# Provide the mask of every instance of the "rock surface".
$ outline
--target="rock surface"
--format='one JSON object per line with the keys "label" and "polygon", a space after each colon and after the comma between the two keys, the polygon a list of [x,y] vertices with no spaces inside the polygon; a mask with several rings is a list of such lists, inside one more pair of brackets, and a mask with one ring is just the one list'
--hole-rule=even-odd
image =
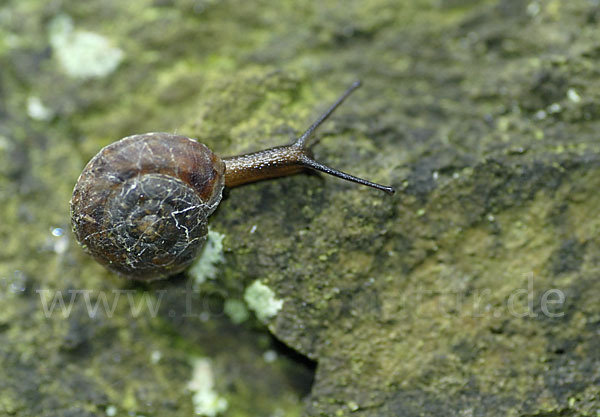
{"label": "rock surface", "polygon": [[[9,0],[0,5],[0,341],[0,416],[180,416],[192,414],[318,416],[597,416],[600,409],[600,216],[600,173],[598,45],[600,9],[597,1],[423,0],[237,2],[208,0],[64,1]],[[211,229],[223,235],[224,256],[215,279],[195,286],[185,275],[144,286],[114,276],[85,256],[70,234],[69,204],[72,188],[83,166],[101,147],[130,134],[161,130],[197,138],[223,157],[292,141],[356,78],[365,84],[319,131],[315,157],[339,169],[397,187],[394,197],[323,176],[301,175],[232,189],[211,219]],[[243,321],[245,289],[258,281],[270,290],[271,303],[280,306],[264,323],[254,318]]]}

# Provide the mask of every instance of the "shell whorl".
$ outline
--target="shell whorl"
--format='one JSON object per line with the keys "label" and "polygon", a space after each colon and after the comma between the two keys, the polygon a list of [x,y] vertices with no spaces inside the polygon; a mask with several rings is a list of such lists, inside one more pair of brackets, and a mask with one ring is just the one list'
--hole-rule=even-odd
{"label": "shell whorl", "polygon": [[113,271],[134,278],[148,280],[174,274],[186,268],[197,255],[204,243],[207,231],[207,218],[216,208],[221,200],[225,167],[221,159],[205,146],[190,138],[164,133],[149,133],[127,137],[104,148],[89,162],[77,181],[71,202],[71,209],[73,229],[78,240],[93,257]]}

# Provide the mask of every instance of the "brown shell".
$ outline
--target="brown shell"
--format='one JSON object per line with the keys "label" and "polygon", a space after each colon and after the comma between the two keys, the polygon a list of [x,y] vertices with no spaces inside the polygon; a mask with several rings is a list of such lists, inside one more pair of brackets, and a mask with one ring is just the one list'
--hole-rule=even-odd
{"label": "brown shell", "polygon": [[221,199],[224,182],[225,165],[220,158],[204,145],[190,138],[166,133],[149,133],[127,137],[103,148],[87,165],[77,181],[71,201],[71,214],[74,233],[81,245],[98,261],[117,273],[141,280],[149,280],[174,274],[186,268],[198,254],[206,239],[207,227],[207,218],[217,207]]}

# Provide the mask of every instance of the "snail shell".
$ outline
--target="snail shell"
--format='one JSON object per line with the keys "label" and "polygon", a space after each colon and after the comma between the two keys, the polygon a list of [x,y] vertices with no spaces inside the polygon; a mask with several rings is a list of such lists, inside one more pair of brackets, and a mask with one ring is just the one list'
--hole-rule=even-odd
{"label": "snail shell", "polygon": [[182,271],[193,261],[206,240],[208,216],[217,208],[222,196],[225,166],[222,160],[204,145],[186,137],[162,133],[150,133],[130,136],[103,148],[87,165],[81,174],[74,189],[71,205],[73,229],[78,240],[96,260],[117,273],[135,278],[148,280],[167,276]]}
{"label": "snail shell", "polygon": [[190,138],[164,133],[151,133],[126,137],[102,149],[87,165],[77,181],[71,202],[71,215],[73,230],[78,241],[95,259],[117,273],[140,280],[150,280],[174,274],[183,270],[193,261],[203,245],[207,234],[207,219],[219,204],[224,186],[232,187],[260,180],[295,174],[308,169],[318,171],[392,194],[395,188],[369,181],[334,169],[315,160],[307,144],[311,135],[361,83],[355,81],[294,143],[221,159],[205,146]]}

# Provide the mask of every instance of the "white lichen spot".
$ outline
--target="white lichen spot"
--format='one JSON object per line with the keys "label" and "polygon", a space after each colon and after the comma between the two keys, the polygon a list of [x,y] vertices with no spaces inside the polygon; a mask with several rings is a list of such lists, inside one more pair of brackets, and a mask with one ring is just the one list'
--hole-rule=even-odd
{"label": "white lichen spot", "polygon": [[14,294],[19,294],[24,293],[26,289],[27,279],[25,273],[19,270],[14,270],[12,277],[8,282],[8,291]]}
{"label": "white lichen spot", "polygon": [[254,311],[258,319],[264,322],[277,314],[283,305],[283,300],[277,299],[274,292],[267,286],[261,283],[260,280],[255,280],[250,286],[246,288],[244,295],[244,299],[250,309]]}
{"label": "white lichen spot", "polygon": [[116,415],[117,413],[117,409],[114,405],[110,405],[106,407],[106,415],[110,417],[112,417]]}
{"label": "white lichen spot", "polygon": [[0,135],[0,151],[8,151],[13,148],[13,145],[11,141],[9,141],[7,137]]}
{"label": "white lichen spot", "polygon": [[234,324],[239,324],[247,320],[249,316],[249,312],[242,300],[232,299],[227,299],[224,304],[224,311],[230,319]]}
{"label": "white lichen spot", "polygon": [[263,353],[263,360],[267,363],[272,363],[276,360],[278,355],[276,354],[278,353],[273,350],[268,350]]}
{"label": "white lichen spot", "polygon": [[547,112],[544,110],[540,110],[535,113],[534,117],[539,120],[543,120],[546,119],[547,115]]}
{"label": "white lichen spot", "polygon": [[581,101],[581,97],[580,96],[575,89],[571,88],[567,90],[567,98],[574,103],[578,103]]}
{"label": "white lichen spot", "polygon": [[40,98],[36,96],[30,96],[27,100],[27,113],[29,117],[35,120],[43,121],[47,121],[51,119],[54,115],[54,113],[51,109],[44,105]]}
{"label": "white lichen spot", "polygon": [[529,3],[527,6],[527,13],[530,17],[534,17],[538,15],[540,13],[541,9],[541,7],[539,3],[534,1],[534,2]]}
{"label": "white lichen spot", "polygon": [[354,412],[355,411],[359,410],[360,407],[359,406],[355,401],[349,401],[347,405],[350,411]]}
{"label": "white lichen spot", "polygon": [[191,266],[188,271],[188,275],[192,277],[196,285],[202,284],[207,279],[214,279],[216,276],[218,271],[217,264],[224,262],[223,247],[223,243],[224,235],[209,229],[206,243],[200,256]]}
{"label": "white lichen spot", "polygon": [[214,378],[211,364],[209,359],[205,358],[195,358],[192,362],[193,371],[191,380],[188,382],[187,387],[193,394],[192,400],[195,412],[198,415],[209,417],[214,417],[223,412],[227,409],[228,404],[226,399],[218,395],[214,388]]}
{"label": "white lichen spot", "polygon": [[157,350],[154,350],[151,354],[151,363],[153,364],[157,364],[162,359],[162,355],[161,351]]}
{"label": "white lichen spot", "polygon": [[53,250],[57,255],[61,255],[65,254],[68,250],[69,246],[69,240],[66,236],[62,236],[64,237],[57,238],[53,245]]}
{"label": "white lichen spot", "polygon": [[550,114],[554,114],[558,113],[562,111],[562,106],[558,103],[554,103],[549,106],[548,105],[547,112]]}
{"label": "white lichen spot", "polygon": [[49,31],[50,43],[56,56],[62,67],[69,76],[77,78],[96,78],[105,77],[116,69],[124,57],[123,51],[112,45],[109,39],[97,33],[75,29],[71,17],[64,15],[59,15],[50,22]]}

